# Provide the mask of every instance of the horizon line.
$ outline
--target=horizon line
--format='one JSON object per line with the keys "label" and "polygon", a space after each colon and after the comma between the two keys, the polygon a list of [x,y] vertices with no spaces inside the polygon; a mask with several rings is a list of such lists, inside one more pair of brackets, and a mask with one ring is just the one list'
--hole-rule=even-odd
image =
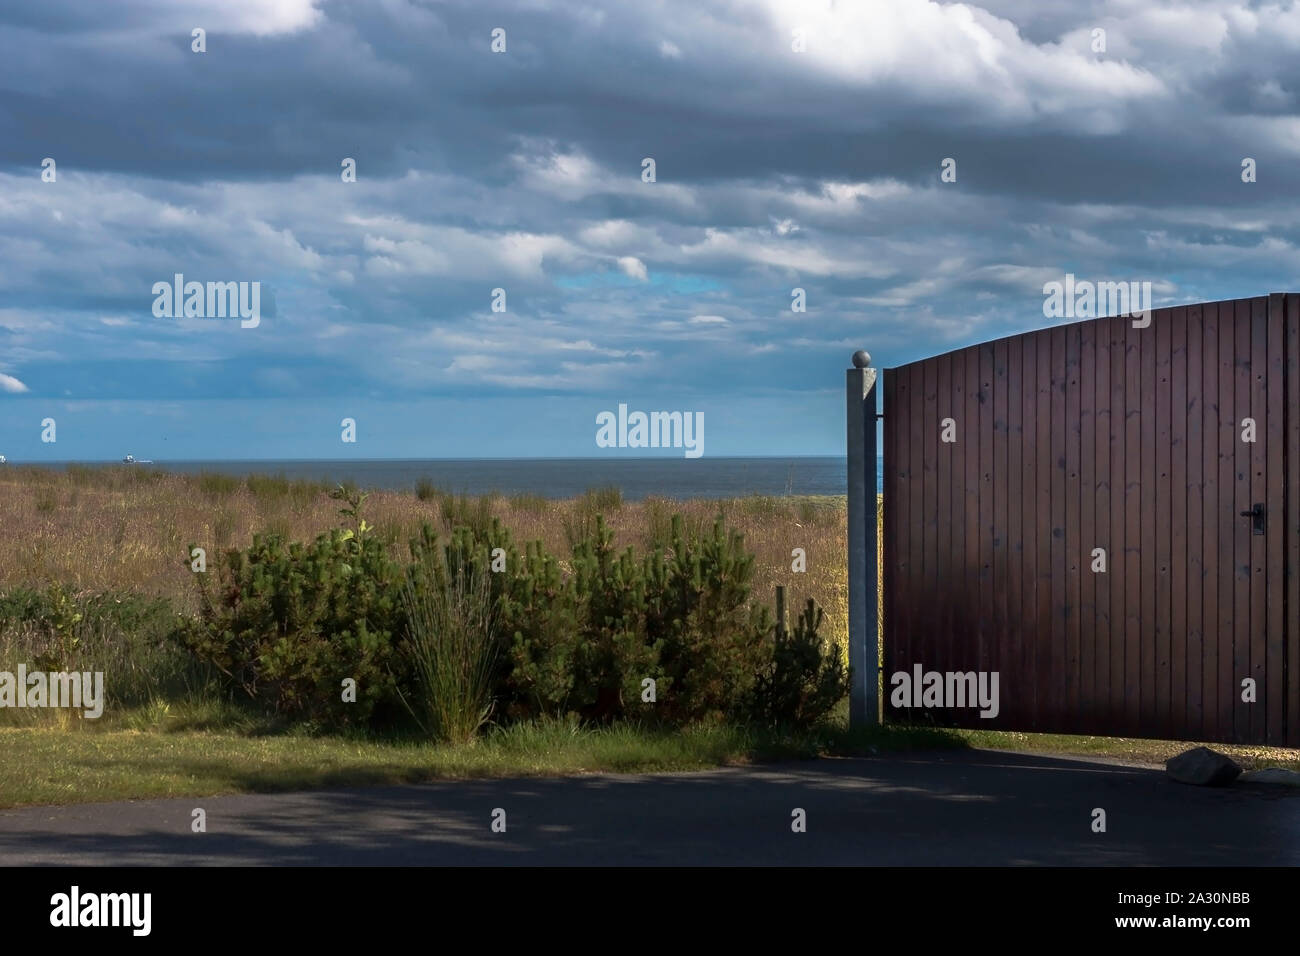
{"label": "horizon line", "polygon": [[[844,459],[844,454],[798,454],[794,455],[720,455],[689,459],[674,455],[636,456],[621,455],[584,457],[580,456],[454,457],[412,458],[200,458],[154,459],[133,462],[136,464],[166,464],[237,463],[267,462],[276,463],[380,463],[403,462],[486,462],[571,461],[594,462],[623,461],[674,461],[820,459]],[[8,460],[8,464],[49,465],[54,464],[127,464],[118,458],[104,459]]]}

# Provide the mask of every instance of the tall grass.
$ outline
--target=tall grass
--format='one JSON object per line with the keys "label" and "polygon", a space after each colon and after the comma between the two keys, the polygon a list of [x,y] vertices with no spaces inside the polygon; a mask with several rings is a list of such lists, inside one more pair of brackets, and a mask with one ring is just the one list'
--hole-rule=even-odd
{"label": "tall grass", "polygon": [[568,513],[562,519],[567,546],[571,549],[580,541],[589,540],[595,531],[597,517],[607,517],[620,510],[623,506],[622,494],[619,488],[611,486],[589,489],[571,503]]}
{"label": "tall grass", "polygon": [[[178,618],[166,600],[108,593],[71,596],[55,585],[43,592],[21,588],[0,595],[0,670],[14,672],[20,663],[36,671],[103,672],[106,708],[138,707],[205,692],[211,677],[174,639]],[[0,709],[0,724],[31,723],[68,718],[67,711]]]}
{"label": "tall grass", "polygon": [[236,493],[240,489],[242,483],[238,477],[216,472],[202,471],[196,478],[200,490],[210,497],[216,498],[223,497]]}
{"label": "tall grass", "polygon": [[469,743],[490,717],[494,706],[491,694],[493,669],[498,653],[497,614],[488,577],[484,573],[474,574],[461,567],[451,575],[440,558],[427,552],[409,575],[402,591],[409,631],[403,648],[415,672],[418,698],[403,702],[424,731],[439,742]]}
{"label": "tall grass", "polygon": [[[241,476],[232,492],[225,478],[155,473],[146,468],[72,466],[65,470],[25,466],[0,468],[0,592],[23,586],[43,590],[56,581],[73,593],[108,591],[167,598],[176,610],[192,612],[198,608],[186,546],[191,543],[207,549],[209,561],[227,548],[247,547],[254,533],[277,529],[291,540],[306,541],[340,524],[339,507],[319,484],[253,478],[253,492]],[[847,636],[846,506],[844,497],[772,499],[622,501],[615,492],[595,490],[575,500],[549,500],[526,494],[511,497],[452,495],[429,488],[423,500],[413,491],[372,491],[365,510],[395,559],[407,561],[406,542],[419,534],[421,521],[433,521],[444,532],[459,524],[484,529],[497,517],[519,543],[540,539],[549,552],[564,557],[571,542],[602,513],[618,550],[669,545],[672,513],[681,513],[687,530],[709,529],[720,510],[745,537],[745,545],[756,554],[754,598],[771,603],[776,584],[815,598],[826,607],[828,635],[844,642]],[[797,546],[808,552],[807,573],[792,572],[790,551]]]}

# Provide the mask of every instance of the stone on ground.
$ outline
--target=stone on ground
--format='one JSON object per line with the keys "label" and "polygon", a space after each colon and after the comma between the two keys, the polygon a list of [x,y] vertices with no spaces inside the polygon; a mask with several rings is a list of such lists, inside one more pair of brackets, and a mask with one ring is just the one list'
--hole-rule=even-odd
{"label": "stone on ground", "polygon": [[1266,768],[1257,770],[1248,771],[1240,776],[1239,783],[1254,783],[1284,785],[1294,787],[1300,787],[1300,772],[1281,768]]}
{"label": "stone on ground", "polygon": [[1202,746],[1189,750],[1166,761],[1166,771],[1170,778],[1181,783],[1202,786],[1224,786],[1229,784],[1241,774],[1241,767],[1227,756]]}

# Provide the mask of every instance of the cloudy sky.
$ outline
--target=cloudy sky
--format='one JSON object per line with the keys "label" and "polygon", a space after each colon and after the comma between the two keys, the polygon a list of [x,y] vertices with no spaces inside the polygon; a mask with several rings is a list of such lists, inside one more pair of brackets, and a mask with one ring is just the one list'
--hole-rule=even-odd
{"label": "cloudy sky", "polygon": [[[617,407],[704,412],[707,456],[843,453],[843,370],[857,347],[886,367],[1043,324],[1043,283],[1064,277],[1152,281],[1157,306],[1299,289],[1300,11],[1295,4],[1136,0],[988,0],[980,5],[842,0],[46,0],[0,7],[0,452],[12,460],[250,458],[595,456],[596,413]],[[154,285],[181,273],[187,281],[260,282],[261,323],[154,315]],[[42,418],[57,420],[57,444],[40,442]],[[341,443],[342,418],[357,420],[357,444]],[[1256,160],[1257,182],[1241,181],[1245,157]],[[806,312],[791,311],[793,289],[805,289]],[[206,52],[194,52],[193,29],[206,30]],[[956,181],[941,180],[944,159],[955,159]],[[493,289],[505,289],[505,312],[493,312]],[[655,182],[643,181],[644,159],[655,160]]]}

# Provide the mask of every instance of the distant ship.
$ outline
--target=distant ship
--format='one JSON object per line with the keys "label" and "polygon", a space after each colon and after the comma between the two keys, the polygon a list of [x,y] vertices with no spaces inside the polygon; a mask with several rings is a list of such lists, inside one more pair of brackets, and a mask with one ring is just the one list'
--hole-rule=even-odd
{"label": "distant ship", "polygon": [[152,464],[152,460],[136,460],[133,456],[128,454],[122,461],[123,464]]}

